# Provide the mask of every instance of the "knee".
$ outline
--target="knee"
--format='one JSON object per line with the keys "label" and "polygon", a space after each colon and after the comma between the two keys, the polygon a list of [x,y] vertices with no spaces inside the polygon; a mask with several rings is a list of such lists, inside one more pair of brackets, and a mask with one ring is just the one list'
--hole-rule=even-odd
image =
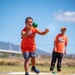
{"label": "knee", "polygon": [[55,65],[55,63],[53,62],[50,64]]}
{"label": "knee", "polygon": [[35,57],[32,57],[31,60],[35,60]]}
{"label": "knee", "polygon": [[27,64],[29,61],[30,60],[25,60],[24,64]]}

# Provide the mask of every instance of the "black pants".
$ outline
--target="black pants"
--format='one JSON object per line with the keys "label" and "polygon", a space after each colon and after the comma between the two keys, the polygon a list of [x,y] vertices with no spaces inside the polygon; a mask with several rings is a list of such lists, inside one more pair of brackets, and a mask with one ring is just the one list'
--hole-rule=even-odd
{"label": "black pants", "polygon": [[63,54],[64,53],[60,53],[54,52],[52,54],[52,58],[50,70],[52,70],[53,72],[55,65],[57,59],[57,70],[60,71],[61,69],[61,65]]}

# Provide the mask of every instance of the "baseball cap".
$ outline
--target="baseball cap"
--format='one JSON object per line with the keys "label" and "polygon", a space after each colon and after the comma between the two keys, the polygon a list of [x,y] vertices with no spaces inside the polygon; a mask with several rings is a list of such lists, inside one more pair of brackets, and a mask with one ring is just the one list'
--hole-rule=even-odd
{"label": "baseball cap", "polygon": [[60,29],[66,31],[66,27],[63,27]]}

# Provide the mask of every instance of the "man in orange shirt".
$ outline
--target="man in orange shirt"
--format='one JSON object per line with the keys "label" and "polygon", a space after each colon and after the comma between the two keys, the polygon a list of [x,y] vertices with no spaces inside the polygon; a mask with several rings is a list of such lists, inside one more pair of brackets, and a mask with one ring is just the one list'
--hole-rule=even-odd
{"label": "man in orange shirt", "polygon": [[41,31],[37,28],[35,28],[32,26],[33,20],[31,17],[27,17],[25,21],[26,26],[25,27],[22,31],[21,34],[22,41],[21,44],[21,49],[25,60],[24,65],[25,73],[26,71],[25,75],[29,75],[28,71],[29,65],[29,58],[31,58],[31,62],[32,66],[31,70],[37,73],[41,72],[37,69],[36,70],[35,63],[35,56],[36,48],[35,37],[36,33],[42,35],[44,35],[48,33],[49,31],[49,29],[45,29],[45,31],[41,32],[43,31]]}
{"label": "man in orange shirt", "polygon": [[56,60],[58,60],[57,63],[57,71],[60,72],[61,70],[61,65],[63,54],[63,53],[66,54],[66,48],[68,41],[68,39],[66,35],[65,36],[66,28],[64,27],[62,27],[60,31],[62,32],[57,35],[56,36],[54,40],[54,46],[52,55],[52,59],[51,64],[50,71],[53,71],[55,66]]}

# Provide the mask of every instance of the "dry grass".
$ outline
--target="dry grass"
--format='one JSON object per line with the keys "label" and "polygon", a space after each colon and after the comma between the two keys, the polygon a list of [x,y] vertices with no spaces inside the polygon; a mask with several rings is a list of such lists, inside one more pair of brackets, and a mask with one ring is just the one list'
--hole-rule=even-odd
{"label": "dry grass", "polygon": [[[15,72],[22,72],[20,71],[24,72],[24,66],[23,68],[24,61],[23,57],[15,56],[11,56],[13,57],[4,58],[0,58],[0,72],[12,72],[10,71]],[[65,58],[63,58],[62,63],[62,72],[60,73],[56,73],[56,75],[70,75],[75,74],[75,59]],[[42,72],[48,72],[46,73],[50,72],[49,69],[50,69],[51,57],[42,57],[38,56],[37,58],[36,56],[36,64],[38,69]],[[31,65],[29,68],[29,72],[31,72]],[[56,66],[54,70],[55,71],[57,72],[56,68]],[[30,66],[31,64],[31,62],[29,61]],[[54,74],[49,74],[52,75]],[[3,75],[2,73],[1,75]],[[5,73],[5,75],[6,75],[6,74]],[[37,75],[37,74],[36,73],[36,75]]]}
{"label": "dry grass", "polygon": [[13,58],[0,58],[0,65],[19,65],[23,64],[23,59],[15,57],[11,57]]}
{"label": "dry grass", "polygon": [[[0,58],[0,72],[12,72],[10,71],[15,72],[24,72],[24,66],[23,68],[24,59],[22,58],[16,57],[12,57],[12,59],[10,58]],[[62,72],[61,73],[57,73],[54,75],[70,75],[75,74],[75,59],[63,58],[62,65]],[[37,67],[41,72],[45,72],[49,73],[51,71],[49,71],[51,60],[51,58],[46,58],[36,57],[36,63]],[[29,72],[31,72],[31,65],[29,68]],[[57,72],[56,67],[55,67],[54,71]],[[30,66],[31,64],[31,62],[29,61]],[[0,74],[3,75],[7,75],[5,74]],[[49,75],[53,75],[55,74],[51,74]],[[16,75],[18,75],[17,73]],[[36,75],[38,75],[37,73]],[[39,75],[41,75],[40,73]]]}
{"label": "dry grass", "polygon": [[[24,61],[23,57],[14,57],[10,58],[0,58],[0,65],[23,65]],[[44,66],[50,66],[51,60],[51,58],[47,57],[49,58],[37,57],[36,58],[36,65],[39,66],[37,65]],[[63,66],[70,66],[68,67],[72,66],[70,67],[75,67],[75,59],[63,58],[62,63]],[[31,62],[29,61],[30,66],[31,64]]]}

